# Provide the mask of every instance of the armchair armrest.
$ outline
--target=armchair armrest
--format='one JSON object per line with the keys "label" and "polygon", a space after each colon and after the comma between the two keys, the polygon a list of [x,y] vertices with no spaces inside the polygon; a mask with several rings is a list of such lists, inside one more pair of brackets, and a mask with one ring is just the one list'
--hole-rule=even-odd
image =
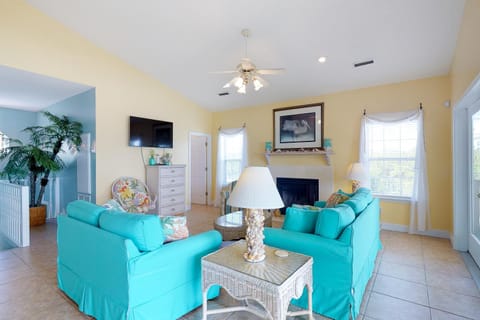
{"label": "armchair armrest", "polygon": [[133,258],[128,263],[130,283],[130,291],[136,293],[130,296],[140,299],[145,295],[151,294],[153,289],[158,295],[167,293],[179,285],[201,277],[201,258],[219,248],[222,240],[221,235],[218,231],[213,230],[192,236],[186,239],[173,242],[164,245],[155,251],[149,252]]}

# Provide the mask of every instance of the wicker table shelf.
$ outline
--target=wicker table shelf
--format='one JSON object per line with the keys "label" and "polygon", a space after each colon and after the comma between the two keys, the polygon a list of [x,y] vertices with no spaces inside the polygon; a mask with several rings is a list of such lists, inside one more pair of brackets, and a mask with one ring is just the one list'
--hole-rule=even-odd
{"label": "wicker table shelf", "polygon": [[[278,320],[284,320],[287,316],[308,315],[309,319],[313,320],[312,307],[312,271],[313,259],[308,256],[291,252],[285,257],[279,257],[275,255],[276,248],[265,246],[266,259],[258,263],[246,262],[243,258],[243,254],[246,249],[246,242],[242,240],[230,246],[219,250],[202,258],[203,320],[207,320],[207,315],[240,311],[249,311],[263,318]],[[207,307],[207,297],[208,289],[213,285],[219,285],[225,289],[238,300],[243,300],[243,305],[210,310]],[[299,298],[303,293],[305,285],[308,290],[308,310],[289,312],[288,307],[292,298]],[[265,310],[252,309],[247,299],[253,299],[259,302]]]}

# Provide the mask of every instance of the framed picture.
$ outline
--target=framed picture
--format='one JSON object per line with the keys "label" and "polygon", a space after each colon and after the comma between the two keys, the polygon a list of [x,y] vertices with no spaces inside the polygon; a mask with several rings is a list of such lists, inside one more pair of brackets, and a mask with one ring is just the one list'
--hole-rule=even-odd
{"label": "framed picture", "polygon": [[323,149],[323,119],[324,103],[312,104],[275,109],[273,110],[274,124],[274,149]]}

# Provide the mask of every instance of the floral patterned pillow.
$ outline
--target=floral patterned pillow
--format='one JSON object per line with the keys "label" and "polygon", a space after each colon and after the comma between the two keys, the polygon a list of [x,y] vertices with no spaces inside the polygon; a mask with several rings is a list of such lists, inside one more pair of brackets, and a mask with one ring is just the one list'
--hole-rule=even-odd
{"label": "floral patterned pillow", "polygon": [[348,195],[341,193],[337,193],[339,192],[335,193],[332,193],[326,202],[325,208],[334,208],[335,206],[344,202],[350,198]]}
{"label": "floral patterned pillow", "polygon": [[175,241],[189,237],[189,231],[187,225],[187,221],[185,216],[164,216],[159,218],[162,225],[165,238],[165,242]]}
{"label": "floral patterned pillow", "polygon": [[149,209],[152,202],[151,198],[148,196],[147,191],[143,183],[134,178],[124,177],[117,180],[112,187],[112,194],[113,196],[127,212],[147,212]]}

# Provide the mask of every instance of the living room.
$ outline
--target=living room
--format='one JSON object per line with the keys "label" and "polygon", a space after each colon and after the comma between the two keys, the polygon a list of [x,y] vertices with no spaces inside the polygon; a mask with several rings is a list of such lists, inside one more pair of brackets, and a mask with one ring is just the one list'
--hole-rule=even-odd
{"label": "living room", "polygon": [[[128,117],[133,115],[170,121],[175,123],[173,159],[174,163],[190,165],[189,136],[192,131],[208,134],[212,136],[212,158],[216,156],[216,136],[218,128],[236,128],[246,124],[248,135],[249,166],[267,166],[264,153],[265,142],[273,139],[273,109],[324,102],[324,136],[331,139],[333,152],[331,158],[334,188],[349,190],[352,183],[345,177],[349,164],[358,161],[360,125],[363,112],[371,113],[404,111],[418,108],[421,102],[425,115],[424,120],[431,214],[428,235],[454,240],[459,233],[454,212],[454,170],[452,128],[454,110],[466,91],[474,82],[480,70],[480,48],[476,33],[480,28],[480,7],[477,0],[467,0],[464,5],[449,68],[435,75],[407,79],[398,82],[292,98],[270,103],[251,103],[248,107],[222,110],[211,110],[169,87],[153,75],[140,70],[131,62],[114,55],[46,14],[40,9],[42,1],[2,1],[0,5],[1,64],[6,66],[95,87],[96,137],[96,203],[102,204],[111,198],[111,184],[118,177],[125,175],[145,179],[145,167],[138,149],[128,147]],[[410,202],[381,200],[381,221],[384,228],[396,231],[407,231],[410,220]],[[327,166],[326,160],[317,155],[284,157],[271,157],[272,164],[314,166],[318,165]],[[239,30],[249,25],[243,25],[231,37],[238,39],[240,51],[243,45]],[[212,161],[212,188],[210,193],[214,195],[215,162]],[[184,59],[197,59],[203,52],[191,54]],[[188,192],[186,202],[187,209],[192,208]],[[215,48],[214,56],[221,56],[221,49]],[[220,85],[212,94],[216,96],[222,90]],[[252,29],[252,38],[260,31]],[[190,189],[190,182],[187,178],[186,190]],[[290,69],[287,73],[275,77],[288,76]],[[276,85],[272,76],[271,84]]]}

